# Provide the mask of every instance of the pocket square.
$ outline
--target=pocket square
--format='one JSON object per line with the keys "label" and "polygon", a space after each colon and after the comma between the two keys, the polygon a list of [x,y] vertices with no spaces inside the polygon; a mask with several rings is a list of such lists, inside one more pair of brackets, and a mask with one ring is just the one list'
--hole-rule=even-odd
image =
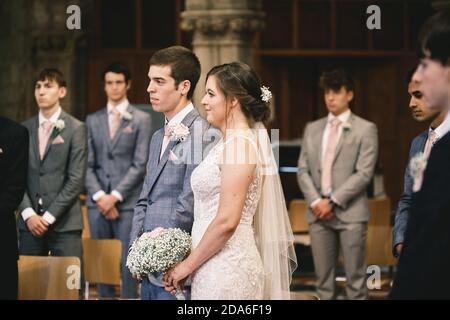
{"label": "pocket square", "polygon": [[0,148],[0,154],[3,154],[3,150],[4,149]]}
{"label": "pocket square", "polygon": [[133,129],[129,126],[128,126],[123,129],[123,133],[129,134],[133,132]]}
{"label": "pocket square", "polygon": [[64,139],[59,135],[53,140],[52,144],[62,144],[64,143]]}

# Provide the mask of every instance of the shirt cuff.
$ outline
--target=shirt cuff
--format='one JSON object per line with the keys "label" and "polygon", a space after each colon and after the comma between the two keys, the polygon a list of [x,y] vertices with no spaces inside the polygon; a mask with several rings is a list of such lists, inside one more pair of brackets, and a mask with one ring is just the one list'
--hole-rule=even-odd
{"label": "shirt cuff", "polygon": [[22,217],[24,221],[25,221],[31,217],[32,216],[36,215],[36,213],[33,209],[29,207],[29,208],[24,209],[21,214]]}
{"label": "shirt cuff", "polygon": [[51,214],[47,211],[48,212],[45,212],[42,218],[46,221],[51,225],[52,224],[56,221],[56,218]]}
{"label": "shirt cuff", "polygon": [[96,192],[92,197],[93,201],[95,202],[97,201],[106,194],[103,190],[100,190]]}
{"label": "shirt cuff", "polygon": [[323,199],[320,198],[318,198],[312,202],[310,206],[312,208],[321,200]]}
{"label": "shirt cuff", "polygon": [[335,199],[332,195],[330,198],[334,203],[336,203],[337,206],[341,207],[341,205],[336,199],[336,197]]}
{"label": "shirt cuff", "polygon": [[113,190],[111,193],[112,196],[116,197],[119,201],[119,202],[123,202],[123,198],[121,194],[116,190]]}

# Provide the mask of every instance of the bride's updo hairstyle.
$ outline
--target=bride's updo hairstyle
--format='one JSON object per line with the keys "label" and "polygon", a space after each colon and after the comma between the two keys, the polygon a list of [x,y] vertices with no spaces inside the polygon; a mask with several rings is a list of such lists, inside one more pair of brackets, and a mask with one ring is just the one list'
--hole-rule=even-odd
{"label": "bride's updo hairstyle", "polygon": [[211,69],[206,76],[206,80],[211,76],[216,76],[217,85],[226,97],[236,97],[240,103],[242,111],[250,122],[265,122],[269,119],[270,113],[269,102],[263,101],[262,97],[261,82],[257,74],[251,67],[244,63],[240,62],[234,62],[216,66]]}

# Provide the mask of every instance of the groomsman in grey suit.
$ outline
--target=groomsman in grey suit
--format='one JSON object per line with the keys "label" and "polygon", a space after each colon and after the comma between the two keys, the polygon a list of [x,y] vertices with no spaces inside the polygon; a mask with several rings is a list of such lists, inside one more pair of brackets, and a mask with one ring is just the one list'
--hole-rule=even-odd
{"label": "groomsman in grey suit", "polygon": [[369,213],[366,189],[373,176],[378,154],[377,126],[357,116],[350,111],[349,105],[353,98],[353,80],[342,70],[335,70],[323,74],[320,80],[321,86],[324,90],[325,103],[329,112],[328,116],[308,124],[305,129],[298,165],[298,181],[309,207],[307,218],[310,225],[311,244],[317,280],[317,293],[321,299],[332,299],[336,298],[335,285],[335,269],[340,246],[342,252],[347,280],[346,292],[349,299],[367,299],[365,249]]}
{"label": "groomsman in grey suit", "polygon": [[82,228],[82,217],[79,197],[84,185],[87,157],[87,149],[86,128],[84,124],[62,110],[60,100],[66,96],[66,83],[61,72],[56,69],[44,69],[40,73],[35,84],[35,97],[40,110],[38,114],[23,123],[30,133],[30,141],[27,184],[25,195],[19,207],[18,227],[20,232],[19,239],[19,251],[21,255],[60,256],[74,256],[82,258],[81,234]]}
{"label": "groomsman in grey suit", "polygon": [[[124,64],[114,63],[107,67],[103,73],[104,88],[108,99],[106,107],[87,117],[89,155],[86,180],[88,215],[92,239],[107,239],[114,238],[119,239],[122,243],[121,276],[122,280],[121,297],[130,299],[137,298],[137,282],[132,277],[126,265],[127,251],[133,216],[133,208],[137,201],[145,173],[145,167],[147,162],[150,137],[150,115],[132,106],[127,99],[127,93],[131,85],[131,75],[129,70]],[[98,289],[100,297],[115,297],[114,286],[99,284]]]}
{"label": "groomsman in grey suit", "polygon": [[[410,96],[409,108],[411,109],[412,115],[415,120],[421,122],[431,122],[429,129],[421,133],[412,140],[408,160],[408,164],[412,158],[420,152],[424,152],[429,155],[432,147],[439,137],[443,136],[441,124],[445,118],[446,112],[439,111],[444,108],[430,109],[424,99],[423,94],[420,88],[420,83],[412,80],[413,73],[415,72],[415,68],[408,73],[408,92]],[[403,248],[404,238],[411,207],[413,190],[413,178],[411,175],[409,165],[407,165],[405,170],[404,181],[404,191],[399,201],[395,217],[393,232],[392,252],[395,257],[399,257]]]}
{"label": "groomsman in grey suit", "polygon": [[[163,112],[166,118],[166,126],[155,132],[151,140],[147,172],[139,199],[135,207],[132,229],[130,239],[130,245],[144,232],[151,231],[157,227],[170,228],[180,228],[190,233],[192,228],[194,200],[190,182],[191,174],[194,169],[201,161],[206,152],[206,145],[208,141],[209,125],[198,113],[191,101],[197,83],[200,75],[200,63],[196,55],[190,50],[180,46],[174,46],[157,51],[150,59],[149,78],[150,83],[147,89],[153,109],[158,112]],[[162,274],[155,274],[143,279],[141,287],[141,299],[148,300],[172,300],[176,298],[169,293],[165,291],[162,282]]]}

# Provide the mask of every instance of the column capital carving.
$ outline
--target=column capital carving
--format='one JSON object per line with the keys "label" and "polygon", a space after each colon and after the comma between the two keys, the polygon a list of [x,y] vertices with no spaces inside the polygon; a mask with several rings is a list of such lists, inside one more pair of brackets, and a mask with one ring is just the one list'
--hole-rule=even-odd
{"label": "column capital carving", "polygon": [[198,10],[194,11],[186,11],[181,14],[182,20],[180,26],[182,30],[190,32],[198,32],[205,36],[210,35],[226,35],[227,33],[236,34],[242,33],[247,34],[252,34],[263,29],[265,25],[264,21],[265,13],[261,11],[239,10]]}

